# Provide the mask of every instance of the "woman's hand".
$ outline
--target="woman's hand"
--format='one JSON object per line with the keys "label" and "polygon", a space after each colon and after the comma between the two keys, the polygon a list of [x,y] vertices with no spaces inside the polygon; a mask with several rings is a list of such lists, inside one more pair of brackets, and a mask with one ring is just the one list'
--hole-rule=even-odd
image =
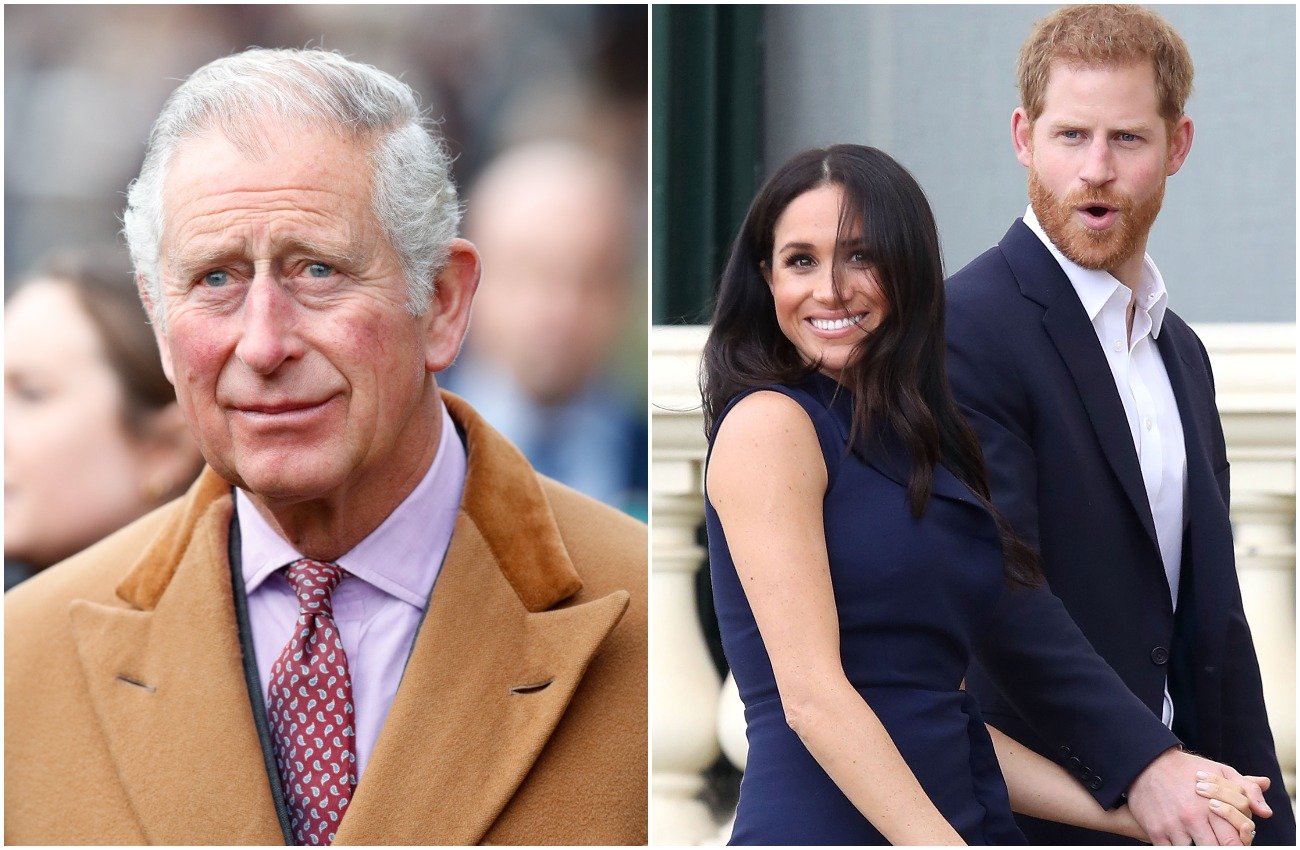
{"label": "woman's hand", "polygon": [[[1198,795],[1207,798],[1212,812],[1229,823],[1237,832],[1241,844],[1247,846],[1251,844],[1255,835],[1255,826],[1249,816],[1250,808],[1250,801],[1241,791],[1238,785],[1226,778],[1202,771],[1197,773],[1196,791]],[[1244,777],[1258,783],[1263,791],[1267,789],[1271,783],[1268,777]]]}

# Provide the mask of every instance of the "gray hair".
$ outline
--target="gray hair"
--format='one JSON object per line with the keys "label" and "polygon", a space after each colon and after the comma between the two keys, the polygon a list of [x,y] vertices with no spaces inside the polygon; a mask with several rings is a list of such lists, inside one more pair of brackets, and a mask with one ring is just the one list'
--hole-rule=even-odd
{"label": "gray hair", "polygon": [[[250,117],[269,113],[285,118],[328,121],[343,134],[371,141],[374,212],[402,262],[409,289],[408,308],[416,315],[429,308],[434,278],[446,261],[450,241],[457,235],[461,213],[450,171],[450,157],[435,130],[421,114],[416,93],[409,85],[382,71],[333,52],[316,49],[251,49],[213,61],[199,69],[171,94],[153,126],[140,175],[129,186],[123,231],[134,267],[152,301],[155,322],[165,323],[161,281],[161,241],[164,228],[163,185],[169,163],[182,142],[210,130],[245,125]],[[246,153],[256,149],[261,140],[244,132],[226,137]]]}

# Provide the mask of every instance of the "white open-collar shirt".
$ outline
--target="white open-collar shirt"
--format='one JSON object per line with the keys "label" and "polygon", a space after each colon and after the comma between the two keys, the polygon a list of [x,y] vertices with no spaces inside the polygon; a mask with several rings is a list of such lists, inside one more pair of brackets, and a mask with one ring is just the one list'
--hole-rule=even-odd
{"label": "white open-collar shirt", "polygon": [[[1030,205],[1023,220],[1055,258],[1068,277],[1090,319],[1109,366],[1125,412],[1154,521],[1159,547],[1171,597],[1171,607],[1176,607],[1181,569],[1186,496],[1186,451],[1182,425],[1169,377],[1155,342],[1160,332],[1168,301],[1164,280],[1150,257],[1145,254],[1139,285],[1132,291],[1107,271],[1085,269],[1064,256],[1045,234]],[[1173,710],[1166,680],[1162,721],[1170,726]],[[1134,309],[1131,334],[1127,327],[1127,312],[1131,301]]]}

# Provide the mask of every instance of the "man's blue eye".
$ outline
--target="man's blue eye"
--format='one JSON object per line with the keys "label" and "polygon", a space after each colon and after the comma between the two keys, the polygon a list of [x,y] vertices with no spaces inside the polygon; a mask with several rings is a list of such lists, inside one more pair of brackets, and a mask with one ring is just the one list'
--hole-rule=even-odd
{"label": "man's blue eye", "polygon": [[223,287],[229,283],[229,276],[227,272],[218,270],[210,272],[204,275],[203,282],[206,286],[213,287]]}
{"label": "man's blue eye", "polygon": [[333,274],[333,268],[327,264],[321,263],[310,263],[307,268],[308,274],[315,278],[325,278]]}

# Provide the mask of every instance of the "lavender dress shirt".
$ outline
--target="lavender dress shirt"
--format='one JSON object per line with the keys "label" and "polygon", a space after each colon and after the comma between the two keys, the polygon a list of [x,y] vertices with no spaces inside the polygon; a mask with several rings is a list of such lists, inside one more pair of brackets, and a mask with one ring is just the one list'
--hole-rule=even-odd
{"label": "lavender dress shirt", "polygon": [[[434,460],[416,488],[379,527],[335,562],[350,574],[333,593],[333,611],[352,675],[358,780],[362,776],[396,692],[417,631],[449,545],[460,504],[467,464],[465,449],[445,406],[442,407],[442,436]],[[290,637],[298,616],[298,602],[281,569],[303,556],[273,530],[242,490],[236,488],[236,508],[240,525],[242,569],[248,600],[249,624],[262,693],[265,698],[272,667]]]}

